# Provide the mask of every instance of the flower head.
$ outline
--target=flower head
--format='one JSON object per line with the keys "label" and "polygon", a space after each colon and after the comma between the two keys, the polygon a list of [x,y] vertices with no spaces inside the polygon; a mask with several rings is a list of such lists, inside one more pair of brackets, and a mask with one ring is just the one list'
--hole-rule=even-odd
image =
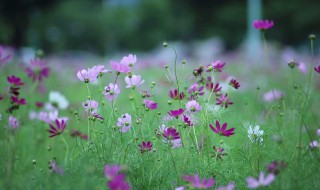
{"label": "flower head", "polygon": [[66,124],[64,120],[61,120],[61,122],[57,119],[55,120],[56,126],[55,128],[53,125],[54,124],[49,124],[50,128],[48,131],[51,135],[48,137],[53,137],[59,135],[63,133],[66,127]]}
{"label": "flower head", "polygon": [[212,188],[215,183],[215,181],[212,177],[208,179],[205,179],[201,180],[198,175],[198,174],[193,175],[195,176],[191,176],[187,175],[183,176],[183,179],[191,184],[193,188],[198,189],[198,188],[201,189],[207,189]]}
{"label": "flower head", "polygon": [[219,60],[216,61],[211,64],[215,72],[222,72],[222,70],[226,64],[226,63]]}
{"label": "flower head", "polygon": [[118,175],[121,169],[121,166],[117,165],[105,165],[104,169],[104,173],[105,177],[109,179],[113,179],[114,177]]}
{"label": "flower head", "polygon": [[97,70],[93,69],[89,69],[87,70],[83,69],[83,70],[77,72],[77,78],[81,81],[85,83],[91,83],[95,81],[97,79],[98,75]]}
{"label": "flower head", "polygon": [[267,165],[267,168],[268,172],[273,174],[276,175],[285,168],[287,167],[287,164],[283,161],[275,161],[271,162],[271,163]]}
{"label": "flower head", "polygon": [[72,129],[70,135],[72,137],[78,137],[85,140],[88,140],[88,135],[87,134],[83,134],[83,133],[75,129]]}
{"label": "flower head", "polygon": [[186,103],[186,107],[187,111],[191,113],[195,113],[199,112],[202,108],[202,106],[200,106],[200,105],[196,100],[192,100]]}
{"label": "flower head", "polygon": [[17,129],[19,126],[20,125],[18,120],[16,120],[18,119],[13,116],[9,116],[9,126],[14,129]]}
{"label": "flower head", "polygon": [[175,100],[182,100],[185,96],[183,92],[178,93],[178,90],[177,89],[173,89],[169,91],[169,94],[170,98],[174,99]]}
{"label": "flower head", "polygon": [[49,169],[50,169],[52,173],[57,173],[61,175],[63,174],[63,169],[59,166],[58,166],[54,160],[50,160],[49,163]]}
{"label": "flower head", "polygon": [[126,73],[130,72],[131,69],[129,65],[121,63],[111,60],[110,63],[111,67],[116,71],[120,73]]}
{"label": "flower head", "polygon": [[104,88],[104,92],[103,93],[105,96],[105,98],[111,101],[115,99],[119,95],[120,91],[120,90],[117,84],[114,84],[110,83],[109,85]]}
{"label": "flower head", "polygon": [[42,79],[48,77],[50,72],[50,68],[46,66],[46,64],[44,60],[37,58],[30,60],[30,67],[27,67],[26,70],[25,70],[28,75],[28,77],[32,78],[34,82],[35,81],[38,80],[38,81],[42,81]]}
{"label": "flower head", "polygon": [[8,76],[7,79],[7,81],[11,84],[15,86],[20,86],[24,85],[24,84],[19,77],[17,77],[13,75],[12,76]]}
{"label": "flower head", "polygon": [[184,109],[181,108],[177,110],[170,110],[170,112],[168,112],[169,115],[173,117],[177,117],[176,118],[180,116],[182,113],[183,115]]}
{"label": "flower head", "polygon": [[173,140],[180,139],[180,135],[178,131],[173,127],[170,127],[166,129],[162,132],[164,132],[163,135],[166,139],[171,140]]}
{"label": "flower head", "polygon": [[125,77],[125,81],[127,84],[126,88],[135,88],[135,87],[140,85],[144,83],[144,79],[143,81],[140,75],[132,75],[130,79],[129,76],[127,76]]}
{"label": "flower head", "polygon": [[213,152],[212,157],[215,157],[218,161],[218,159],[222,160],[222,157],[226,155],[225,149],[221,147],[219,147],[213,146]]}
{"label": "flower head", "polygon": [[222,87],[218,85],[220,84],[218,83],[217,82],[214,86],[214,84],[211,80],[211,77],[208,77],[206,82],[206,86],[207,90],[214,92],[216,94],[217,94],[221,91]]}
{"label": "flower head", "polygon": [[86,112],[94,113],[97,112],[98,104],[99,106],[98,102],[97,102],[94,100],[87,100],[87,101],[82,103],[82,105],[85,109]]}
{"label": "flower head", "polygon": [[53,107],[64,110],[69,106],[69,102],[64,95],[63,95],[59,92],[55,91],[51,91],[49,94],[49,101]]}
{"label": "flower head", "polygon": [[26,104],[26,100],[23,98],[19,99],[19,97],[13,96],[11,96],[11,98],[12,102],[18,105],[25,105]]}
{"label": "flower head", "polygon": [[116,126],[117,125],[119,127],[121,127],[120,130],[122,133],[126,133],[127,132],[131,129],[132,125],[132,119],[130,114],[126,113],[122,115],[120,115],[122,116],[118,118]]}
{"label": "flower head", "polygon": [[221,94],[219,98],[216,98],[216,105],[222,105],[222,107],[228,108],[229,103],[231,106],[233,103],[233,101],[232,103],[228,97],[228,94],[226,93],[225,95]]}
{"label": "flower head", "polygon": [[204,95],[204,90],[203,92],[204,86],[200,86],[199,88],[199,84],[195,83],[196,84],[192,84],[189,88],[187,92],[192,95],[197,96],[199,95],[200,96]]}
{"label": "flower head", "polygon": [[143,100],[145,107],[151,110],[157,109],[158,105],[159,104],[151,100]]}
{"label": "flower head", "polygon": [[318,148],[318,141],[314,140],[315,141],[310,142],[309,147],[310,145],[310,148],[314,149]]}
{"label": "flower head", "polygon": [[269,102],[276,100],[278,100],[284,96],[284,93],[278,90],[274,89],[272,90],[271,90],[264,94],[263,97],[264,101]]}
{"label": "flower head", "polygon": [[261,186],[267,186],[271,184],[275,179],[275,175],[273,174],[269,174],[265,177],[264,173],[262,172],[261,171],[258,179],[252,178],[254,177],[249,177],[245,180],[247,180],[247,187],[250,188],[257,188]]}
{"label": "flower head", "polygon": [[314,67],[314,70],[318,73],[320,73],[320,65],[316,67]]}
{"label": "flower head", "polygon": [[259,30],[266,30],[273,27],[274,26],[274,22],[273,21],[265,20],[255,20],[253,23],[254,28],[258,29]]}
{"label": "flower head", "polygon": [[229,85],[235,88],[236,89],[238,89],[240,86],[239,81],[238,83],[235,79],[231,79],[229,83]]}
{"label": "flower head", "polygon": [[149,140],[148,142],[142,141],[143,142],[139,145],[141,153],[147,152],[152,150],[152,144]]}
{"label": "flower head", "polygon": [[216,120],[216,128],[214,128],[210,123],[209,125],[213,132],[218,134],[224,136],[228,137],[234,134],[234,130],[235,128],[228,129],[227,131],[226,127],[227,129],[227,123],[225,123],[221,126],[223,127],[220,127],[220,124],[218,120]]}
{"label": "flower head", "polygon": [[250,124],[248,131],[248,138],[249,138],[251,142],[256,142],[261,143],[263,142],[263,138],[262,137],[264,133],[264,131],[262,130],[260,130],[260,126],[258,125],[256,125],[253,129],[251,125]]}
{"label": "flower head", "polygon": [[103,73],[112,72],[104,68],[106,67],[102,65],[96,65],[98,66],[93,66],[92,71],[93,72],[95,72],[97,76],[99,76],[103,74]]}
{"label": "flower head", "polygon": [[189,127],[194,125],[193,124],[191,121],[191,116],[184,114],[183,117],[183,121],[188,124]]}
{"label": "flower head", "polygon": [[130,54],[127,56],[123,57],[120,63],[121,64],[123,64],[131,67],[132,66],[136,63],[137,60],[136,55]]}
{"label": "flower head", "polygon": [[129,184],[125,181],[125,175],[123,174],[119,174],[116,176],[111,180],[107,183],[108,188],[111,190],[129,190],[131,189]]}

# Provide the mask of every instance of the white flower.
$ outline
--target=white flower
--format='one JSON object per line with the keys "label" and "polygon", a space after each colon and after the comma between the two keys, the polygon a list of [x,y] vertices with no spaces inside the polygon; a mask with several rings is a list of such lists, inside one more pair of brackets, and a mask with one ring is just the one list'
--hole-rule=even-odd
{"label": "white flower", "polygon": [[67,108],[69,105],[69,103],[65,96],[63,96],[60,92],[52,91],[51,93],[50,91],[49,98],[49,102],[54,106],[58,108],[63,110]]}
{"label": "white flower", "polygon": [[262,143],[263,141],[262,134],[263,136],[264,132],[263,130],[260,130],[260,126],[258,125],[256,125],[253,129],[251,125],[250,124],[248,131],[248,138],[249,138],[251,142],[258,142]]}

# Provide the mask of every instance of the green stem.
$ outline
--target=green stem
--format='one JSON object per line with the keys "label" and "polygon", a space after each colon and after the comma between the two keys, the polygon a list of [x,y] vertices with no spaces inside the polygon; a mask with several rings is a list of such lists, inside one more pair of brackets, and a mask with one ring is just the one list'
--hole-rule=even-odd
{"label": "green stem", "polygon": [[65,165],[67,163],[67,159],[69,151],[69,148],[67,143],[64,137],[62,135],[62,139],[66,147],[66,151],[65,160],[64,159]]}

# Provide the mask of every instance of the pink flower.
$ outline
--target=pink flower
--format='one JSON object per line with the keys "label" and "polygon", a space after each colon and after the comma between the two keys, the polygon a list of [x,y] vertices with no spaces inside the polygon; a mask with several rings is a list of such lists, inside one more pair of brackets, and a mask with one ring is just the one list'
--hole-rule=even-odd
{"label": "pink flower", "polygon": [[97,79],[98,75],[97,71],[92,69],[88,69],[88,70],[83,69],[83,70],[77,72],[77,76],[80,81],[87,83],[93,82]]}
{"label": "pink flower", "polygon": [[57,173],[61,175],[63,174],[63,169],[59,166],[57,166],[56,162],[52,160],[50,160],[49,163],[49,168],[51,169],[52,173]]}
{"label": "pink flower", "polygon": [[107,183],[107,185],[110,190],[129,190],[131,189],[129,185],[125,180],[125,175],[123,174],[119,174],[116,176],[111,180]]}
{"label": "pink flower", "polygon": [[231,79],[229,83],[229,85],[235,88],[236,89],[238,89],[240,86],[239,81],[238,83],[235,79]]}
{"label": "pink flower", "polygon": [[132,119],[130,114],[126,113],[122,115],[120,115],[122,116],[118,118],[116,126],[117,125],[119,128],[120,126],[120,131],[123,133],[125,133],[129,131],[131,129],[132,125]]}
{"label": "pink flower", "polygon": [[257,179],[256,179],[252,177],[248,177],[247,180],[247,187],[250,188],[254,189],[259,187],[262,186],[267,186],[271,184],[275,179],[275,175],[273,174],[267,174],[269,175],[265,177],[263,172],[260,172],[259,178]]}
{"label": "pink flower", "polygon": [[316,67],[314,67],[314,70],[318,73],[320,73],[320,65]]}
{"label": "pink flower", "polygon": [[210,123],[209,125],[213,132],[218,134],[224,136],[228,137],[234,134],[234,132],[235,128],[233,128],[226,130],[227,126],[227,123],[225,123],[221,126],[223,127],[220,127],[220,124],[218,120],[216,120],[216,128],[214,128]]}
{"label": "pink flower", "polygon": [[105,177],[109,179],[113,179],[114,177],[118,175],[121,169],[121,166],[117,165],[105,165],[104,170]]}
{"label": "pink flower", "polygon": [[272,90],[271,90],[264,94],[263,97],[264,101],[269,102],[276,100],[278,100],[284,96],[284,93],[278,90],[274,89]]}
{"label": "pink flower", "polygon": [[273,21],[265,20],[255,20],[253,23],[254,28],[258,29],[259,30],[266,30],[273,27],[274,26],[274,22]]}
{"label": "pink flower", "polygon": [[219,98],[216,98],[216,105],[221,105],[223,107],[228,108],[229,103],[231,105],[233,104],[227,96],[228,96],[227,92],[225,95],[221,94]]}
{"label": "pink flower", "polygon": [[121,63],[111,60],[110,63],[111,67],[116,71],[120,73],[126,73],[130,72],[131,69],[130,66],[125,64]]}
{"label": "pink flower", "polygon": [[117,84],[114,84],[110,83],[109,85],[105,87],[105,89],[103,93],[105,96],[105,98],[111,101],[115,99],[119,95],[120,91],[120,90]]}
{"label": "pink flower", "polygon": [[136,55],[129,54],[126,58],[126,56],[122,58],[121,62],[120,63],[131,67],[132,66],[136,63],[137,60]]}
{"label": "pink flower", "polygon": [[125,81],[127,84],[126,88],[135,88],[135,87],[140,85],[144,83],[144,80],[142,80],[140,75],[132,75],[131,78],[127,76],[125,77]]}
{"label": "pink flower", "polygon": [[158,105],[157,103],[151,100],[143,100],[146,108],[151,109],[152,110],[157,109]]}
{"label": "pink flower", "polygon": [[18,119],[13,116],[9,116],[9,126],[14,129],[17,129],[19,126],[19,121],[17,120]]}
{"label": "pink flower", "polygon": [[222,72],[222,70],[224,67],[226,63],[219,60],[216,61],[212,63],[212,68],[213,66],[214,71],[218,72]]}
{"label": "pink flower", "polygon": [[93,113],[97,112],[98,104],[99,106],[98,102],[97,102],[94,100],[87,100],[87,101],[82,103],[82,105],[85,109],[85,111],[92,113]]}
{"label": "pink flower", "polygon": [[185,115],[184,113],[183,117],[183,121],[188,124],[189,127],[194,125],[193,124],[191,121],[191,116]]}
{"label": "pink flower", "polygon": [[92,69],[94,73],[95,72],[97,75],[98,76],[102,75],[103,73],[112,72],[104,68],[106,67],[102,65],[97,65],[98,66],[94,66]]}
{"label": "pink flower", "polygon": [[20,86],[24,85],[24,84],[19,77],[17,77],[13,75],[12,76],[8,76],[7,79],[7,81],[11,84],[15,86]]}
{"label": "pink flower", "polygon": [[196,100],[192,100],[186,103],[186,107],[187,111],[191,113],[195,113],[199,112],[202,108],[202,106],[200,106],[200,105]]}
{"label": "pink flower", "polygon": [[218,83],[215,84],[215,86],[213,82],[211,82],[211,77],[208,77],[206,82],[206,86],[207,90],[214,92],[216,94],[217,94],[221,91],[222,87],[218,85],[220,84]]}
{"label": "pink flower", "polygon": [[140,148],[141,153],[148,152],[149,150],[149,153],[152,149],[152,144],[149,140],[148,142],[142,141],[143,142],[139,145],[138,145]]}
{"label": "pink flower", "polygon": [[3,63],[4,64],[7,62],[12,58],[12,54],[7,51],[5,47],[0,45],[0,67]]}
{"label": "pink flower", "polygon": [[70,135],[72,137],[78,137],[85,140],[88,140],[88,135],[87,134],[83,134],[83,133],[77,130],[73,129],[72,128]]}
{"label": "pink flower", "polygon": [[11,96],[11,98],[12,102],[13,102],[19,105],[25,105],[26,104],[26,100],[23,98],[19,99],[19,97],[13,96]]}
{"label": "pink flower", "polygon": [[185,96],[183,92],[178,93],[178,90],[176,89],[172,89],[174,90],[170,90],[169,93],[170,98],[177,100],[182,100]]}
{"label": "pink flower", "polygon": [[182,113],[183,115],[184,109],[181,108],[177,110],[172,110],[169,112],[168,113],[170,116],[175,117],[177,117],[175,118],[179,117]]}
{"label": "pink flower", "polygon": [[318,142],[316,140],[312,141],[309,145],[311,146],[309,147],[314,149],[318,147]]}
{"label": "pink flower", "polygon": [[235,183],[231,182],[230,183],[229,182],[227,186],[222,186],[217,188],[216,190],[234,190],[235,188]]}
{"label": "pink flower", "polygon": [[41,59],[37,58],[30,60],[30,67],[27,67],[25,71],[27,72],[28,76],[29,77],[33,79],[33,81],[39,80],[37,81],[42,81],[42,79],[48,77],[50,72],[50,68],[46,66],[45,61]]}
{"label": "pink flower", "polygon": [[203,88],[204,90],[204,86],[200,86],[199,88],[199,86],[196,82],[195,84],[192,84],[188,90],[187,92],[190,94],[194,95],[198,95],[200,96],[204,95]]}
{"label": "pink flower", "polygon": [[193,188],[206,189],[212,188],[214,186],[215,182],[215,181],[212,177],[208,179],[205,179],[201,180],[198,175],[198,174],[193,175],[195,176],[191,176],[187,175],[183,176],[183,179],[191,184]]}
{"label": "pink flower", "polygon": [[48,137],[53,137],[59,135],[63,133],[66,127],[66,124],[64,120],[63,119],[60,123],[58,119],[56,119],[55,124],[56,122],[56,127],[55,127],[51,124],[49,124],[50,128],[48,131],[51,135]]}

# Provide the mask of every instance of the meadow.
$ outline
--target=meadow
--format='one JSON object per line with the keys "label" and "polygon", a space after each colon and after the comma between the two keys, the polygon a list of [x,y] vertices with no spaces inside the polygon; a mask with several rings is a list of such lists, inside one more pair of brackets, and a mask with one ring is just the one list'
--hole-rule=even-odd
{"label": "meadow", "polygon": [[[107,60],[78,60],[82,64],[73,64],[62,58],[47,58],[42,51],[37,51],[33,59],[24,64],[11,48],[0,46],[0,156],[0,189],[107,189],[116,190],[135,189],[139,190],[152,189],[228,189],[320,189],[320,155],[319,151],[320,127],[319,115],[320,65],[315,35],[311,35],[305,39],[310,42],[310,50],[304,55],[290,54],[287,61],[282,60],[279,52],[267,47],[265,36],[263,35],[265,45],[262,50],[261,58],[253,63],[241,58],[242,54],[217,57],[213,60],[199,61],[182,57],[170,42],[163,42],[163,47],[167,53],[172,54],[174,58],[159,64],[145,63],[134,52]],[[253,25],[264,34],[274,26],[264,20]]]}

